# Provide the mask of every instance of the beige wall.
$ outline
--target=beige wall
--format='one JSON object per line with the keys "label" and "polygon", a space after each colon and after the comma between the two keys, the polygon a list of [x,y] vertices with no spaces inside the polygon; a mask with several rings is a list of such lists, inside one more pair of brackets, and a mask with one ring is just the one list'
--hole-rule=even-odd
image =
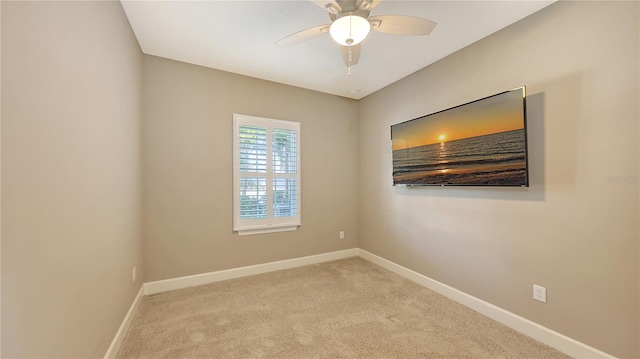
{"label": "beige wall", "polygon": [[16,2],[2,1],[2,217],[2,357],[103,357],[142,282],[132,283],[132,266],[142,266],[140,226],[140,135],[142,55],[119,2]]}
{"label": "beige wall", "polygon": [[[356,247],[358,235],[357,218],[357,103],[352,100],[151,56],[145,56],[143,141],[144,243],[146,280],[151,281],[292,258]],[[233,112],[243,114],[301,122],[302,180],[302,225],[297,231],[239,237],[232,230],[232,117]],[[337,233],[345,230],[346,239],[340,241]]]}
{"label": "beige wall", "polygon": [[[360,247],[484,300],[616,356],[632,358],[639,357],[639,224],[639,160],[639,14],[637,2],[562,2],[553,5],[362,100],[359,107],[360,128]],[[522,85],[527,85],[531,188],[392,188],[389,125]],[[533,283],[547,287],[548,304],[532,301]],[[630,177],[625,183],[611,177]]]}

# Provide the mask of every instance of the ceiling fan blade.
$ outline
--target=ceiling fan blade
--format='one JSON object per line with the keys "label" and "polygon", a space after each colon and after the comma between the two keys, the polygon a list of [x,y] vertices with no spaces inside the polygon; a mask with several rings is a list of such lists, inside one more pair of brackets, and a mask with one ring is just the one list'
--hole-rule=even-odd
{"label": "ceiling fan blade", "polygon": [[385,33],[401,35],[426,35],[430,34],[437,24],[432,21],[418,17],[399,15],[382,15],[380,16],[373,16],[369,18],[372,30]]}
{"label": "ceiling fan blade", "polygon": [[336,0],[311,0],[314,4],[323,9],[331,14],[336,15],[342,10],[341,6],[338,4]]}
{"label": "ceiling fan blade", "polygon": [[[355,45],[349,46],[342,46],[342,53],[343,59],[346,65],[348,66],[357,64],[359,60],[361,47],[359,43]],[[351,53],[349,53],[350,51],[351,49]]]}
{"label": "ceiling fan blade", "polygon": [[357,0],[356,5],[359,10],[369,11],[370,10],[376,7],[382,0]]}
{"label": "ceiling fan blade", "polygon": [[283,47],[295,44],[312,38],[323,34],[328,32],[330,25],[325,25],[317,26],[297,32],[286,37],[276,42],[276,45]]}

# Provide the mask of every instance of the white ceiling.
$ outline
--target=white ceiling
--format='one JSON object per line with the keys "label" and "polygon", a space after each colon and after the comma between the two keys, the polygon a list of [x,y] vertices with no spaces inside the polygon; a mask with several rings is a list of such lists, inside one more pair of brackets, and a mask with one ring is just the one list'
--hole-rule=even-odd
{"label": "white ceiling", "polygon": [[331,23],[328,14],[309,0],[270,0],[256,1],[238,0],[222,1],[218,0],[196,1],[120,0],[143,52],[152,55],[351,98],[359,99],[392,83],[547,6],[555,1],[525,1],[521,0],[501,1],[419,1],[385,0],[371,11],[371,15],[406,15],[422,17],[434,21],[438,24],[429,36],[401,36],[372,32],[363,43],[359,63],[352,67],[352,75],[348,76],[341,54],[341,48],[327,34],[287,47],[278,47],[275,42],[292,33],[318,25]]}

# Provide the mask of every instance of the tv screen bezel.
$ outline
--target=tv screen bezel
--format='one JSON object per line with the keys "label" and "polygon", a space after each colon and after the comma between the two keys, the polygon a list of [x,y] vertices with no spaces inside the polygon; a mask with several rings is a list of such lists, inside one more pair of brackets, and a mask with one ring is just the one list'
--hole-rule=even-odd
{"label": "tv screen bezel", "polygon": [[[530,186],[529,175],[529,153],[528,136],[527,115],[526,86],[521,86],[471,101],[448,108],[442,110],[418,117],[391,125],[390,128],[392,155],[392,182],[394,187],[482,187],[497,187],[526,188]],[[514,91],[522,91],[522,112],[523,118],[524,140],[525,168],[524,179],[524,183],[516,184],[498,184],[456,183],[397,183],[393,175],[394,162],[393,157],[393,128],[396,126],[419,120],[423,120],[435,115],[462,107],[471,105],[475,103],[499,96]]]}

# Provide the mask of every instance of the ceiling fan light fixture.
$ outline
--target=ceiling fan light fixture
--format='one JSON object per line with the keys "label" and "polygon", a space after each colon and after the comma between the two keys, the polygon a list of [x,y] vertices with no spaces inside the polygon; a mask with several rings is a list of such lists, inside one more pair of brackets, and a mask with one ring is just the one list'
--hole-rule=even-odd
{"label": "ceiling fan light fixture", "polygon": [[355,45],[363,41],[370,32],[371,26],[368,20],[358,15],[348,15],[336,19],[331,25],[329,31],[333,39],[339,44],[345,46],[350,46]]}

